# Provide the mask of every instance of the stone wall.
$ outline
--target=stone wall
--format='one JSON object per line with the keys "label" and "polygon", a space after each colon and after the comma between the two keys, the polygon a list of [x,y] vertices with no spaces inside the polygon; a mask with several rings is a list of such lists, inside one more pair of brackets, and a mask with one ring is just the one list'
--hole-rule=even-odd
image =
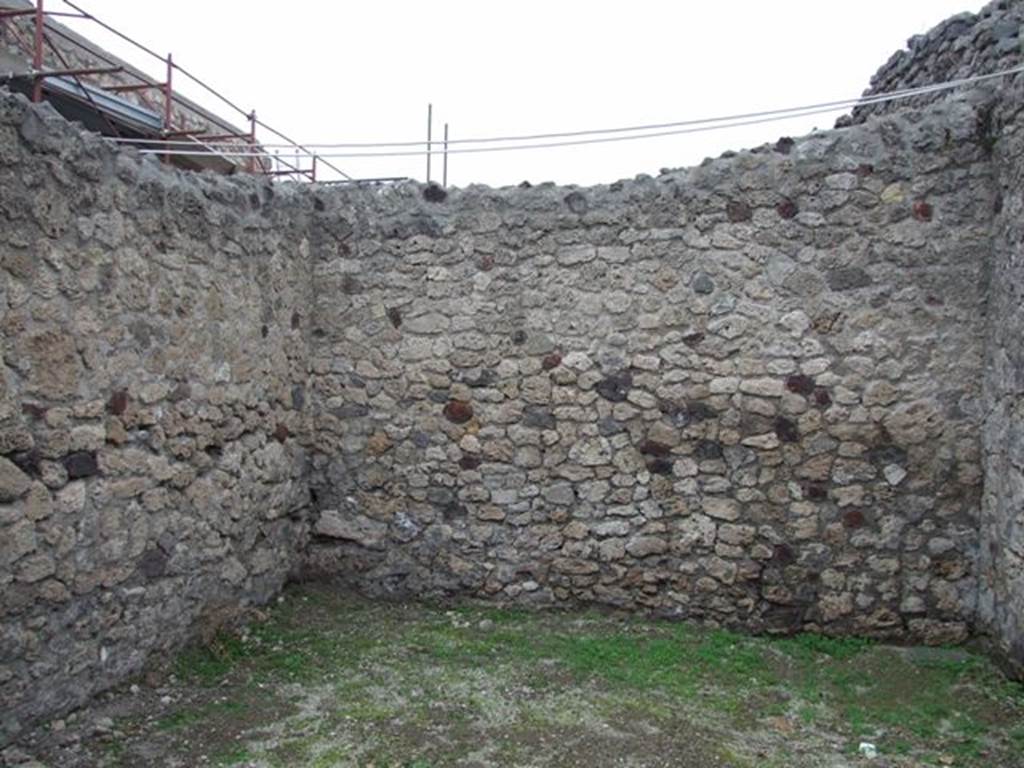
{"label": "stone wall", "polygon": [[66,709],[140,669],[149,654],[178,646],[204,624],[213,625],[247,605],[276,595],[306,535],[307,502],[304,396],[308,367],[304,341],[309,299],[307,243],[290,228],[302,222],[292,187],[184,175],[116,153],[97,138],[85,136],[47,108],[33,109],[22,99],[3,95],[0,104],[0,347],[4,364],[0,377],[0,717],[0,744],[34,717]]}
{"label": "stone wall", "polygon": [[[1024,23],[1024,4],[1019,0],[993,0],[977,14],[967,12],[951,17],[925,33],[910,38],[905,49],[895,52],[871,79],[864,96],[925,86],[1008,70],[1023,64],[1021,30]],[[949,90],[878,104],[861,105],[837,122],[841,126],[863,121],[869,117],[926,105],[949,98]],[[971,87],[968,97],[992,103],[993,94],[1008,81],[999,77]]]}
{"label": "stone wall", "polygon": [[996,220],[989,306],[988,337],[985,369],[984,428],[985,487],[981,530],[979,619],[995,638],[1002,656],[1024,675],[1024,246],[1024,134],[1021,129],[1020,110],[1024,100],[1024,83],[1019,79],[1003,100],[1003,109],[999,111],[998,140],[994,145],[1000,184],[1000,210]]}
{"label": "stone wall", "polygon": [[981,472],[978,433],[984,307],[983,274],[989,251],[994,188],[976,107],[952,100],[926,119],[896,117],[726,157],[698,168],[599,187],[444,191],[412,185],[332,201],[354,230],[342,248],[316,262],[312,397],[321,453],[313,482],[320,510],[308,564],[314,574],[341,574],[376,593],[469,594],[538,604],[599,603],[759,630],[811,629],[946,642],[966,637],[976,594],[974,571]]}
{"label": "stone wall", "polygon": [[0,541],[0,743],[34,719],[67,709],[142,668],[146,660],[274,595],[288,575],[339,578],[374,594],[465,595],[534,605],[603,604],[760,631],[815,630],[937,642],[958,642],[974,628],[992,633],[1007,658],[1023,659],[1024,473],[1020,133],[1021,78],[1002,86],[948,95],[921,110],[860,114],[850,127],[726,156],[696,168],[602,186],[445,190],[412,184],[380,189],[303,186],[183,174],[84,136],[48,110],[0,93]]}
{"label": "stone wall", "polygon": [[[986,82],[980,87],[859,108],[838,123],[844,126],[876,116],[959,97],[978,104],[979,129],[993,153],[993,164],[999,187],[995,203],[994,248],[986,274],[987,285],[990,281],[984,383],[984,497],[980,531],[979,566],[980,596],[978,620],[981,628],[992,635],[1001,655],[1019,671],[1024,670],[1024,427],[1021,401],[1024,390],[1024,269],[1021,259],[1022,166],[1024,147],[1020,123],[1024,83],[1019,75]],[[995,0],[977,14],[962,13],[909,40],[907,49],[894,54],[872,79],[868,94],[904,89],[1020,67],[1024,61],[1021,31],[1024,26],[1024,4],[1018,0]]]}

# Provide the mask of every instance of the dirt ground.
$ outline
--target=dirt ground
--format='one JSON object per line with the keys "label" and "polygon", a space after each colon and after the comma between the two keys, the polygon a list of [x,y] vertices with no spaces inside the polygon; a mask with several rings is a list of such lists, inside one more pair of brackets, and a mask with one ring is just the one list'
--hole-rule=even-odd
{"label": "dirt ground", "polygon": [[277,605],[241,629],[184,652],[176,661],[100,698],[90,707],[41,727],[3,754],[5,765],[57,768],[168,766],[439,768],[443,766],[594,766],[706,768],[808,768],[946,766],[1024,767],[1024,686],[1006,680],[984,657],[959,649],[894,648],[857,640],[806,635],[781,639],[750,638],[724,631],[601,613],[529,613],[470,605],[449,609],[421,605],[371,602],[324,586],[291,587]]}

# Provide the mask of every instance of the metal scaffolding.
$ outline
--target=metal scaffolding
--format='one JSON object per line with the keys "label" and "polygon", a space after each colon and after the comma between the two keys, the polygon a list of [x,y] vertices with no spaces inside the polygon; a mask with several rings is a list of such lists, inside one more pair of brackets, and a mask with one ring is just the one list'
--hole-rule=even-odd
{"label": "metal scaffolding", "polygon": [[[7,81],[22,81],[33,101],[51,100],[73,103],[79,111],[86,110],[98,131],[116,138],[131,136],[141,143],[136,145],[158,155],[165,163],[184,162],[181,153],[170,151],[186,141],[193,150],[192,158],[206,156],[223,160],[232,172],[240,168],[249,173],[317,181],[318,165],[328,168],[347,181],[352,178],[339,168],[257,118],[255,110],[245,110],[175,62],[171,53],[163,56],[102,21],[69,0],[63,0],[74,11],[61,12],[44,9],[44,0],[37,0],[31,8],[0,8],[0,28],[7,30],[17,45],[31,60],[31,70],[25,74],[7,76]],[[165,73],[163,80],[155,80],[115,59],[49,21],[55,17],[87,20],[120,38],[145,54],[162,62]],[[218,125],[221,130],[213,132],[208,124],[202,129],[191,129],[175,118],[175,104],[193,111],[199,109],[173,91],[176,74],[194,83],[244,118],[248,125],[248,132]],[[107,66],[89,67],[71,66],[52,37],[57,37]],[[258,142],[257,127],[280,139],[289,156],[267,153]],[[158,93],[161,108],[159,113],[122,95],[144,92]],[[98,77],[120,74],[123,82],[105,85]],[[30,35],[16,23],[20,19],[30,19]],[[61,66],[47,66],[48,53]],[[245,158],[241,166],[235,161]]]}

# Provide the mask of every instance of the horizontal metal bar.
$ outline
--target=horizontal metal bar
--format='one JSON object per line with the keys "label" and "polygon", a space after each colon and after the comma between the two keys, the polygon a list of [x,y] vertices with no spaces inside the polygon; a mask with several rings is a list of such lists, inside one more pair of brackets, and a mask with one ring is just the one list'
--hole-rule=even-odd
{"label": "horizontal metal bar", "polygon": [[240,141],[249,142],[249,136],[245,134],[229,134],[201,134],[196,138],[201,138],[204,142],[219,141],[232,139],[236,139]]}
{"label": "horizontal metal bar", "polygon": [[104,89],[113,92],[132,92],[164,87],[164,83],[140,83],[142,84],[114,86],[104,86]]}
{"label": "horizontal metal bar", "polygon": [[59,76],[87,75],[108,74],[118,73],[123,71],[123,67],[110,67],[106,68],[76,68],[49,70],[35,71],[31,72],[30,76],[38,78],[44,77]]}
{"label": "horizontal metal bar", "polygon": [[[0,19],[30,16],[34,16],[36,12],[35,8],[23,10],[0,10]],[[44,17],[80,18],[89,18],[81,13],[44,11]]]}

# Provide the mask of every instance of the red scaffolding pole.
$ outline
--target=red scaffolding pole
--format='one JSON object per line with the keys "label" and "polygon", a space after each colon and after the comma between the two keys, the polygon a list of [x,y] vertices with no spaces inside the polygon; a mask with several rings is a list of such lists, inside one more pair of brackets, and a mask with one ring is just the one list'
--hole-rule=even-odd
{"label": "red scaffolding pole", "polygon": [[[158,89],[162,97],[163,117],[160,139],[168,143],[173,137],[186,136],[195,138],[197,142],[226,139],[235,139],[251,151],[243,167],[249,172],[283,176],[294,175],[317,181],[319,156],[257,119],[255,109],[245,113],[220,93],[174,62],[171,54],[163,57],[102,21],[68,0],[75,13],[48,11],[44,8],[44,0],[37,0],[33,8],[0,10],[0,21],[15,17],[22,18],[32,17],[32,41],[21,37],[15,24],[10,25],[22,48],[32,56],[31,97],[34,102],[43,101],[45,77],[69,76],[75,78],[92,104],[92,99],[78,77],[123,73],[142,82],[120,85],[97,83],[97,87],[115,93],[132,93]],[[80,18],[94,23],[165,63],[166,79],[162,82],[153,81],[148,76],[124,67],[90,45],[54,27],[50,28],[54,33],[109,66],[73,67],[53,48],[63,67],[47,69],[45,45],[54,45],[48,41],[46,19],[51,16]],[[174,128],[174,102],[191,105],[173,92],[173,74],[175,69],[244,116],[249,123],[249,131],[213,133],[208,125],[201,129]],[[256,136],[258,126],[292,144],[297,152],[292,162],[278,158],[278,168],[283,165],[286,170],[276,170],[262,153]],[[171,163],[173,147],[169,143],[157,152],[163,162]],[[352,178],[325,159],[326,166],[346,178]],[[310,166],[303,168],[302,158],[310,160]]]}
{"label": "red scaffolding pole", "polygon": [[41,74],[43,68],[44,20],[45,22],[43,0],[37,0],[34,17],[33,62],[34,75],[33,82],[32,100],[37,103],[42,100],[42,92],[43,78]]}

